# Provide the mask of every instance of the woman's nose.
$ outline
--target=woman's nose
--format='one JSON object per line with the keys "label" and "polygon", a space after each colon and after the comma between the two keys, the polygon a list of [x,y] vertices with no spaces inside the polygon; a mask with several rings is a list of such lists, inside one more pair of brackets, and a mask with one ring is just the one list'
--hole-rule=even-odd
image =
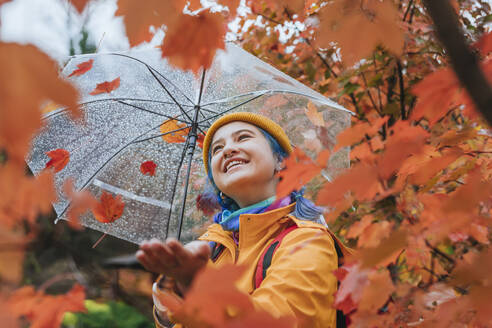
{"label": "woman's nose", "polygon": [[232,156],[237,153],[237,149],[233,146],[235,145],[227,144],[224,146],[223,153],[224,157],[227,158],[228,158]]}

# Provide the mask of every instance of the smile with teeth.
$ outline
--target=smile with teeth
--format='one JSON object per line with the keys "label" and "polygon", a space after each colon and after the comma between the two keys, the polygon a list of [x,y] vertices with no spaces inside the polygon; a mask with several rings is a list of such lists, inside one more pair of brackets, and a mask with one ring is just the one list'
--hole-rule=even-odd
{"label": "smile with teeth", "polygon": [[226,172],[231,168],[235,166],[240,165],[247,163],[247,161],[241,160],[233,160],[233,161],[228,162],[224,170],[224,172]]}

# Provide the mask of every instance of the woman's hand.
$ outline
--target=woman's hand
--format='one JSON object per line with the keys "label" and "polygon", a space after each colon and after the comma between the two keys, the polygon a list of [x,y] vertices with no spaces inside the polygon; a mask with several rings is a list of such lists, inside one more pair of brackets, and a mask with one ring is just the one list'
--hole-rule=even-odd
{"label": "woman's hand", "polygon": [[184,293],[191,284],[197,272],[201,270],[207,263],[210,256],[210,248],[207,242],[203,241],[194,241],[184,246],[175,239],[169,239],[163,243],[156,239],[143,242],[140,246],[140,250],[137,251],[136,256],[139,261],[147,270],[170,277],[174,278]]}

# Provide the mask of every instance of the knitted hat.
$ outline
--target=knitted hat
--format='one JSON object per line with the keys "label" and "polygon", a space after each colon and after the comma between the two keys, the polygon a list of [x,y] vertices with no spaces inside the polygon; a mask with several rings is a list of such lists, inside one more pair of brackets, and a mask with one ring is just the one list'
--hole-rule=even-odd
{"label": "knitted hat", "polygon": [[208,130],[204,139],[203,146],[203,162],[205,167],[205,171],[208,172],[208,152],[215,133],[219,128],[228,123],[238,121],[249,123],[266,131],[277,141],[284,151],[289,154],[293,151],[288,137],[283,129],[275,122],[265,116],[247,112],[236,112],[234,113],[226,114],[215,121]]}

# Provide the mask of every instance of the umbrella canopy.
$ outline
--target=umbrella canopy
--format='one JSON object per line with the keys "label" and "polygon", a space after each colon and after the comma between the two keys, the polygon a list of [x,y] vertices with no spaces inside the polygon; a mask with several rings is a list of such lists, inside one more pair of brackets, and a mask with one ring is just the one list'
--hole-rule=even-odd
{"label": "umbrella canopy", "polygon": [[[74,82],[81,92],[85,124],[78,124],[69,118],[64,107],[45,114],[45,126],[34,141],[28,163],[34,174],[43,170],[48,160],[46,153],[55,149],[66,149],[70,154],[70,162],[55,176],[59,200],[54,206],[58,219],[65,218],[69,202],[61,192],[63,181],[69,177],[73,178],[76,189],[87,189],[98,198],[104,191],[120,196],[125,204],[122,217],[111,223],[101,223],[89,212],[81,217],[81,224],[135,243],[152,238],[164,239],[169,236],[177,236],[185,240],[193,239],[211,219],[196,209],[196,198],[201,192],[206,179],[201,158],[201,147],[194,146],[213,121],[222,115],[236,111],[248,111],[263,114],[273,119],[284,128],[294,146],[303,148],[312,157],[320,147],[329,148],[334,145],[336,135],[350,124],[350,112],[339,105],[255,57],[233,44],[227,44],[225,50],[218,52],[211,67],[197,76],[170,66],[157,49],[133,51],[123,53],[91,54],[71,57],[61,73]],[[348,155],[345,149],[332,156],[324,173],[325,177],[333,176],[348,165]],[[80,72],[83,65],[93,65],[87,72]],[[310,112],[318,112],[316,122]],[[144,174],[146,167],[155,174]]]}

